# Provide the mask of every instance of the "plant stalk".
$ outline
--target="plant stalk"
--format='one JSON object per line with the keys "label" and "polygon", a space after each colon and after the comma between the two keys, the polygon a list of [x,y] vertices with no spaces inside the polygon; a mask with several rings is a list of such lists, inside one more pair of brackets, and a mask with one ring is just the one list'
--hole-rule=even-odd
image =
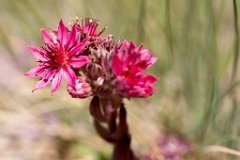
{"label": "plant stalk", "polygon": [[[127,118],[127,113],[124,104],[122,103],[122,99],[110,97],[106,99],[102,99],[97,96],[95,96],[92,100],[90,106],[90,112],[92,116],[94,119],[94,125],[97,132],[101,138],[110,143],[113,145],[113,152],[111,160],[138,160],[138,159],[134,154],[131,148],[131,136],[128,129]],[[102,125],[105,124],[107,125]]]}

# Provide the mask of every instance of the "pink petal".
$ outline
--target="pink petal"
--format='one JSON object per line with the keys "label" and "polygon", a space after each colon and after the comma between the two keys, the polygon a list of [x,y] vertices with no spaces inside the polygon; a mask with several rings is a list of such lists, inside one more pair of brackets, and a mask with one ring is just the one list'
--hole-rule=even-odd
{"label": "pink petal", "polygon": [[130,76],[136,75],[136,76],[142,73],[142,71],[144,71],[148,66],[147,62],[145,61],[141,61],[139,62],[131,67],[130,66],[129,75]]}
{"label": "pink petal", "polygon": [[122,43],[122,45],[119,51],[119,55],[122,60],[126,60],[127,57],[131,55],[134,51],[136,47],[134,43],[133,42],[129,42],[126,40],[125,39]]}
{"label": "pink petal", "polygon": [[44,50],[41,48],[32,46],[28,46],[28,49],[32,56],[37,59],[42,61],[46,61],[46,59],[44,57],[45,53],[46,54]]}
{"label": "pink petal", "polygon": [[89,56],[80,56],[76,58],[71,58],[69,61],[69,63],[72,67],[77,69],[83,66],[87,63],[89,58],[87,57]]}
{"label": "pink petal", "polygon": [[49,71],[49,72],[44,75],[46,76],[44,76],[37,82],[32,91],[33,92],[39,89],[44,87],[49,83],[50,83],[54,75],[54,71]]}
{"label": "pink petal", "polygon": [[124,40],[121,45],[120,49],[118,51],[119,58],[123,61],[127,60],[125,59],[129,57],[134,50],[134,46],[136,46],[132,43],[130,43],[126,40]]}
{"label": "pink petal", "polygon": [[146,61],[147,65],[147,68],[154,64],[157,60],[158,58],[157,57],[153,57],[149,51],[148,49],[142,49],[142,50],[138,52],[139,56],[140,56],[140,60],[145,61]]}
{"label": "pink petal", "polygon": [[70,54],[68,56],[70,57],[76,54],[77,53],[79,53],[85,45],[87,43],[88,39],[87,38],[85,39],[78,44],[74,47],[72,48],[68,54]]}
{"label": "pink petal", "polygon": [[[125,58],[124,65],[124,69],[126,67],[133,66],[137,61],[139,57],[136,52],[132,52],[134,53],[127,55],[129,56]],[[129,52],[131,52],[130,50]]]}
{"label": "pink petal", "polygon": [[158,59],[157,57],[152,57],[149,62],[150,65],[148,66],[150,66],[155,63]]}
{"label": "pink petal", "polygon": [[130,51],[136,48],[136,44],[135,46],[134,42],[131,41],[130,43],[129,50]]}
{"label": "pink petal", "polygon": [[64,66],[63,68],[64,72],[64,74],[63,72],[64,77],[68,83],[70,85],[71,85],[75,86],[76,76],[74,72],[70,67]]}
{"label": "pink petal", "polygon": [[62,47],[66,44],[68,36],[68,30],[64,24],[62,20],[63,19],[61,19],[58,26],[57,35],[57,39],[58,39],[60,44]]}
{"label": "pink petal", "polygon": [[25,76],[34,77],[42,76],[45,70],[45,66],[41,66],[39,65],[35,67],[30,70],[24,74]]}
{"label": "pink petal", "polygon": [[61,83],[62,79],[62,75],[63,73],[62,69],[58,69],[60,70],[55,74],[55,76],[52,81],[51,90],[52,95],[59,87]]}
{"label": "pink petal", "polygon": [[123,64],[119,58],[116,52],[113,54],[112,61],[112,70],[115,75],[117,75],[121,74],[123,69],[122,68]]}
{"label": "pink petal", "polygon": [[50,45],[48,44],[52,44],[52,39],[49,33],[43,28],[42,27],[41,32],[42,38],[44,42],[44,43]]}
{"label": "pink petal", "polygon": [[81,77],[77,77],[76,81],[76,85],[74,86],[68,84],[67,89],[70,95],[74,98],[85,98],[92,95],[91,87],[89,83],[87,83],[85,78]]}
{"label": "pink petal", "polygon": [[145,74],[147,75],[143,75],[142,78],[143,80],[149,83],[153,83],[157,81],[158,79],[158,78],[150,74]]}
{"label": "pink petal", "polygon": [[67,50],[69,50],[67,49],[73,47],[72,46],[76,41],[76,24],[74,24],[72,28],[71,32],[68,38],[68,40],[65,47],[66,49]]}
{"label": "pink petal", "polygon": [[138,52],[142,50],[143,48],[143,44],[140,44],[138,48],[137,47]]}

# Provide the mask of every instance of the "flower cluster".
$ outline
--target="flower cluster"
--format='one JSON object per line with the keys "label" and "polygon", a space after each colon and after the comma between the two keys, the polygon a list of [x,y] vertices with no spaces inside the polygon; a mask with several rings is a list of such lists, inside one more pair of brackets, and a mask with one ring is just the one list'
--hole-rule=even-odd
{"label": "flower cluster", "polygon": [[141,44],[138,48],[133,42],[114,40],[112,34],[102,38],[102,34],[105,29],[104,27],[101,31],[97,31],[98,24],[100,23],[96,20],[88,18],[82,18],[80,22],[77,18],[69,28],[65,26],[62,20],[60,20],[57,30],[47,31],[45,29],[41,29],[41,33],[44,44],[42,47],[29,46],[28,48],[30,53],[37,61],[39,64],[24,75],[31,77],[40,77],[40,80],[36,84],[32,91],[42,88],[51,83],[51,93],[53,94],[59,87],[64,77],[67,83],[67,90],[72,97],[77,98],[84,98],[95,95],[101,97],[106,97],[110,94],[115,94],[120,96],[129,98],[134,97],[148,97],[156,91],[152,84],[158,79],[154,76],[149,74],[144,74],[143,71],[154,64],[156,62],[156,58],[152,56],[148,49],[145,49]]}

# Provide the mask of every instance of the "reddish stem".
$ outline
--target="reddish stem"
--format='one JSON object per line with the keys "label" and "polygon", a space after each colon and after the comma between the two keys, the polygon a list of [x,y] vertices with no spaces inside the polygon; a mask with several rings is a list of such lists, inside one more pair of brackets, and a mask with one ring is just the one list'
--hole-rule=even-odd
{"label": "reddish stem", "polygon": [[[94,123],[96,130],[100,136],[102,138],[106,141],[113,144],[114,146],[112,158],[112,160],[137,160],[131,148],[131,136],[128,129],[127,120],[127,113],[124,105],[121,100],[120,102],[119,100],[115,101],[117,97],[113,98],[105,99],[100,99],[99,97],[95,96],[92,100],[90,106],[90,112],[94,119]],[[105,127],[100,123],[106,123],[108,127]],[[117,118],[118,120],[118,125],[117,122]]]}

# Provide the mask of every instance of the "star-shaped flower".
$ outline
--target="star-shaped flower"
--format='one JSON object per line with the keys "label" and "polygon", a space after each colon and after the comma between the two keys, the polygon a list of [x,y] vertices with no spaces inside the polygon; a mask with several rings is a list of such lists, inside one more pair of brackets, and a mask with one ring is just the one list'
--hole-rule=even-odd
{"label": "star-shaped flower", "polygon": [[74,24],[70,30],[65,26],[62,20],[60,20],[57,31],[53,32],[52,34],[48,33],[45,29],[41,29],[41,33],[44,44],[44,46],[39,48],[40,47],[29,46],[28,48],[33,57],[37,59],[38,65],[30,70],[24,75],[31,77],[41,77],[39,81],[38,81],[33,89],[33,91],[44,87],[51,82],[52,83],[51,88],[51,93],[53,93],[59,88],[63,76],[69,85],[75,85],[76,79],[76,75],[73,69],[78,69],[84,66],[88,61],[88,56],[79,55],[86,44],[88,40],[86,39],[80,41],[77,31],[77,24]]}

